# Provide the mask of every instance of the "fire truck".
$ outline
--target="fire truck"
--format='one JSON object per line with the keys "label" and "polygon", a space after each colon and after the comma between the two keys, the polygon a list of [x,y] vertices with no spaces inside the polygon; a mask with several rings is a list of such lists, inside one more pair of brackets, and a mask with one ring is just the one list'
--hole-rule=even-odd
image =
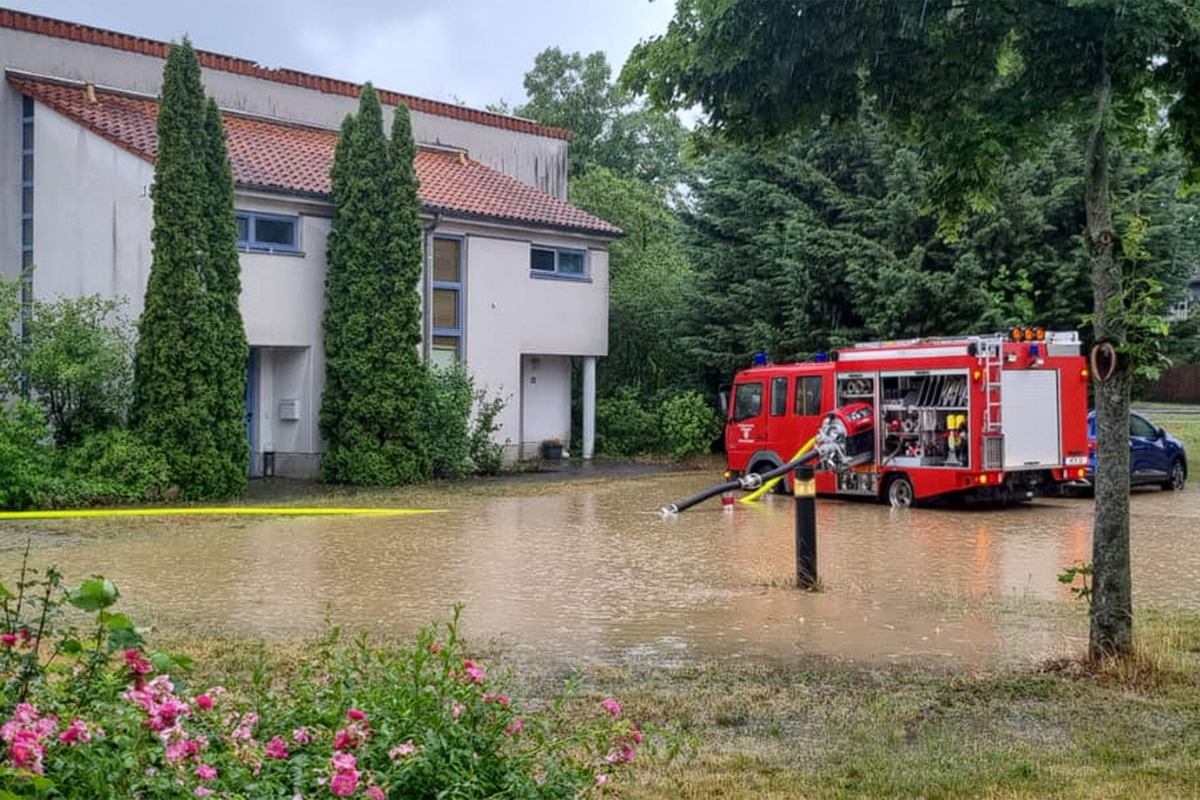
{"label": "fire truck", "polygon": [[1088,459],[1087,420],[1087,364],[1076,332],[1048,332],[1038,328],[1018,328],[1003,334],[864,343],[817,356],[811,363],[759,364],[737,373],[726,402],[727,479],[768,472],[798,459],[808,447],[817,461],[816,490],[820,495],[872,497],[901,507],[932,499],[962,496],[1000,502],[1028,499],[1085,478]]}

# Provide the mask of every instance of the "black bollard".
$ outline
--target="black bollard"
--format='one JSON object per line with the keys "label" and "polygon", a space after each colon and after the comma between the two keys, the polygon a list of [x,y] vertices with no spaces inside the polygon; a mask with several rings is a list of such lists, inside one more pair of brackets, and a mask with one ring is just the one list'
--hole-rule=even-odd
{"label": "black bollard", "polygon": [[817,558],[815,504],[816,495],[813,465],[802,465],[795,470],[794,483],[796,568],[797,586],[809,590],[817,585]]}

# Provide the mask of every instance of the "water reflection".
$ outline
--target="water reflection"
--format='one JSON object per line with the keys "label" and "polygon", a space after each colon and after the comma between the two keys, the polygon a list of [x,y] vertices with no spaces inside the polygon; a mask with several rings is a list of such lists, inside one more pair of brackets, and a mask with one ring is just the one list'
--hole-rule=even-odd
{"label": "water reflection", "polygon": [[[729,512],[714,502],[666,519],[652,509],[704,487],[705,477],[676,475],[507,497],[450,496],[450,513],[424,517],[217,519],[122,523],[123,534],[99,533],[85,521],[6,527],[0,541],[0,571],[12,576],[27,535],[33,535],[36,565],[56,564],[72,582],[95,572],[112,577],[122,589],[130,614],[161,627],[281,639],[320,632],[328,622],[385,634],[404,634],[464,603],[467,635],[496,639],[515,656],[573,662],[634,660],[667,664],[705,657],[787,662],[808,653],[882,660],[936,660],[964,664],[1033,659],[1083,650],[1087,619],[1076,609],[1046,614],[1047,605],[1063,610],[1073,601],[1056,576],[1066,567],[1090,560],[1091,500],[1054,500],[1002,511],[896,510],[874,504],[818,501],[818,567],[824,592],[808,593],[789,588],[795,570],[791,500],[777,497]],[[1132,498],[1135,603],[1200,611],[1200,491],[1147,493]]]}

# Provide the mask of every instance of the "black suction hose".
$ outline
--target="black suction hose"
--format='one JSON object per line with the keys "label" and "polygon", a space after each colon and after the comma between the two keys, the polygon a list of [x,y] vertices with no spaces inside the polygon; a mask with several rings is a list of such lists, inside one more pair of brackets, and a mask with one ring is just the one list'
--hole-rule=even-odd
{"label": "black suction hose", "polygon": [[716,495],[736,489],[751,490],[759,488],[764,482],[786,474],[805,464],[818,459],[820,453],[813,449],[793,461],[761,474],[751,473],[740,478],[724,482],[708,489],[690,498],[667,506],[661,509],[664,514],[673,514],[681,512],[688,508]]}
{"label": "black suction hose", "polygon": [[735,479],[714,486],[690,498],[667,506],[662,509],[663,514],[672,514],[680,512],[704,500],[727,491],[742,488],[742,479]]}

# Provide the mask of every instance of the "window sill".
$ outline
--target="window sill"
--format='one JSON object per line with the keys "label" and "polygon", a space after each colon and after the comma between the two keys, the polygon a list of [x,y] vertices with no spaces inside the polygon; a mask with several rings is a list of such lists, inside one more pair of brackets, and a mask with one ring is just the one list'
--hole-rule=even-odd
{"label": "window sill", "polygon": [[241,253],[298,257],[306,257],[305,251],[290,249],[278,249],[266,247],[262,247],[239,245],[237,249]]}
{"label": "window sill", "polygon": [[587,275],[570,275],[530,270],[530,277],[534,279],[580,283],[593,283],[592,278]]}

